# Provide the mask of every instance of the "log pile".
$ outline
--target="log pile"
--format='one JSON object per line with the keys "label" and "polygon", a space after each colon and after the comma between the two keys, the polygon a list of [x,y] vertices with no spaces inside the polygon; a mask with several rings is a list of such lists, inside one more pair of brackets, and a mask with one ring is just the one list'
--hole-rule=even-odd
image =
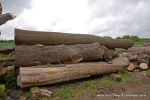
{"label": "log pile", "polygon": [[[0,76],[3,76],[6,72],[6,68],[3,68],[9,65],[13,65],[12,64],[14,65],[14,61],[15,59],[14,54],[15,48],[0,48]],[[4,24],[8,21],[12,20],[17,16],[15,16],[11,13],[2,14],[2,6],[0,2],[0,26]],[[1,36],[1,31],[0,34]]]}
{"label": "log pile", "polygon": [[[129,63],[128,59],[121,57],[116,58],[116,54],[114,48],[122,48],[126,49],[133,46],[133,41],[129,40],[113,39],[101,37],[93,35],[81,34],[74,34],[54,32],[39,32],[23,30],[19,29],[15,29],[15,55],[16,53],[15,64],[16,68],[19,68],[19,73],[17,81],[19,86],[23,88],[26,87],[46,85],[66,81],[77,79],[84,78],[92,76],[116,72],[121,69],[126,67],[130,64]],[[108,54],[110,58],[113,59],[111,64],[108,63],[103,61],[103,56]]]}
{"label": "log pile", "polygon": [[127,57],[131,63],[130,64],[127,68],[128,71],[134,71],[136,69],[140,70],[144,70],[148,69],[148,68],[150,65],[150,46],[140,46],[138,47],[132,47],[127,50],[118,50],[117,54],[121,57]]}

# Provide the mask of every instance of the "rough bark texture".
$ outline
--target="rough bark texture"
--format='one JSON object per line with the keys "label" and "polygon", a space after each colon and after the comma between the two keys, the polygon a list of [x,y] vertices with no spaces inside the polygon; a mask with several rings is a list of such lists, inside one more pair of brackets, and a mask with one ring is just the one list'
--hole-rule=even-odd
{"label": "rough bark texture", "polygon": [[11,14],[11,13],[7,13],[5,14],[1,14],[0,17],[0,25],[7,23],[6,22],[15,18],[16,17]]}
{"label": "rough bark texture", "polygon": [[104,51],[104,50],[100,48],[100,44],[98,43],[94,43],[92,44],[83,44],[71,45],[67,45],[49,46],[41,46],[33,45],[35,46],[29,45],[17,45],[16,48],[15,52],[16,56],[16,62],[15,66],[23,67],[24,66],[42,65],[50,63],[51,64],[69,63],[76,63],[81,61],[85,61],[98,60],[103,55]]}
{"label": "rough bark texture", "polygon": [[131,52],[133,54],[146,54],[150,55],[150,46],[145,46],[147,47],[133,47],[128,49],[128,52]]}
{"label": "rough bark texture", "polygon": [[[103,74],[112,73],[117,71],[123,68],[128,66],[129,65],[129,61],[125,58],[116,58],[118,59],[114,59],[112,64],[109,64],[105,62],[92,62],[80,63],[74,64],[60,65],[60,67],[48,67],[44,65],[36,68],[37,67],[20,67],[18,79],[18,85],[22,87],[22,88],[26,87],[35,86],[45,85],[52,84],[64,81],[72,80],[77,79],[88,77],[95,75],[99,75]],[[48,68],[45,68],[46,67]]]}
{"label": "rough bark texture", "polygon": [[93,35],[83,34],[71,34],[67,33],[51,32],[44,32],[30,31],[18,29],[15,29],[15,42],[17,45],[30,44],[30,45],[37,44],[52,45],[56,45],[60,44],[58,45],[65,44],[69,45],[78,44],[87,44],[91,43],[98,42],[102,45],[106,46],[108,48],[127,48],[132,47],[134,43],[133,42],[132,40],[128,40],[116,39],[106,38]]}

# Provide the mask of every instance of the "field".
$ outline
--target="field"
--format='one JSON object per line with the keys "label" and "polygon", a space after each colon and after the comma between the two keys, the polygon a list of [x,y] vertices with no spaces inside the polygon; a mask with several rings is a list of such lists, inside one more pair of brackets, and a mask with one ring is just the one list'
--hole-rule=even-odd
{"label": "field", "polygon": [[0,40],[0,48],[9,47],[13,47],[15,43],[13,42],[15,41],[11,40],[6,41],[8,40],[4,41]]}

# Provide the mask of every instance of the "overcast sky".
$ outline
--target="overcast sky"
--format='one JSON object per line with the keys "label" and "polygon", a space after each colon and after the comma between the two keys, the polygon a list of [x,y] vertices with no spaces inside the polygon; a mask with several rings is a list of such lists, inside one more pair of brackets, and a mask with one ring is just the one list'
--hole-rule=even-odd
{"label": "overcast sky", "polygon": [[10,12],[11,12],[18,17],[17,18],[4,24],[5,25],[0,26],[0,30],[2,34],[0,35],[0,39],[13,39],[14,37],[14,28],[18,28],[38,31],[50,31],[63,32],[82,33],[87,34],[85,33],[92,34],[102,36],[110,36],[115,37],[125,35],[137,35],[141,37],[149,37],[150,39],[150,0],[0,0],[2,4],[3,8],[3,13]]}

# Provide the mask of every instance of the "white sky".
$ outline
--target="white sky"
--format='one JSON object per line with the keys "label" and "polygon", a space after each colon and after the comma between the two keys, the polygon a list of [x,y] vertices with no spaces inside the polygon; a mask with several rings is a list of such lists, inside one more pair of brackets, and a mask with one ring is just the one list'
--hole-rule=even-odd
{"label": "white sky", "polygon": [[[110,36],[115,37],[125,35],[127,34],[132,35],[137,35],[141,37],[150,37],[150,15],[149,11],[150,7],[150,0],[23,0],[12,0],[10,3],[9,0],[2,0],[3,9],[7,9],[3,11],[5,12],[12,12],[18,16],[15,20],[7,22],[5,25],[0,26],[0,29],[2,33],[2,35],[0,35],[0,39],[13,39],[14,35],[14,28],[18,28],[41,31],[71,32],[74,33],[85,33],[98,35],[103,36]],[[30,7],[21,4],[25,4],[27,3]],[[23,9],[19,12],[18,9]],[[13,3],[11,2],[14,1]]]}

